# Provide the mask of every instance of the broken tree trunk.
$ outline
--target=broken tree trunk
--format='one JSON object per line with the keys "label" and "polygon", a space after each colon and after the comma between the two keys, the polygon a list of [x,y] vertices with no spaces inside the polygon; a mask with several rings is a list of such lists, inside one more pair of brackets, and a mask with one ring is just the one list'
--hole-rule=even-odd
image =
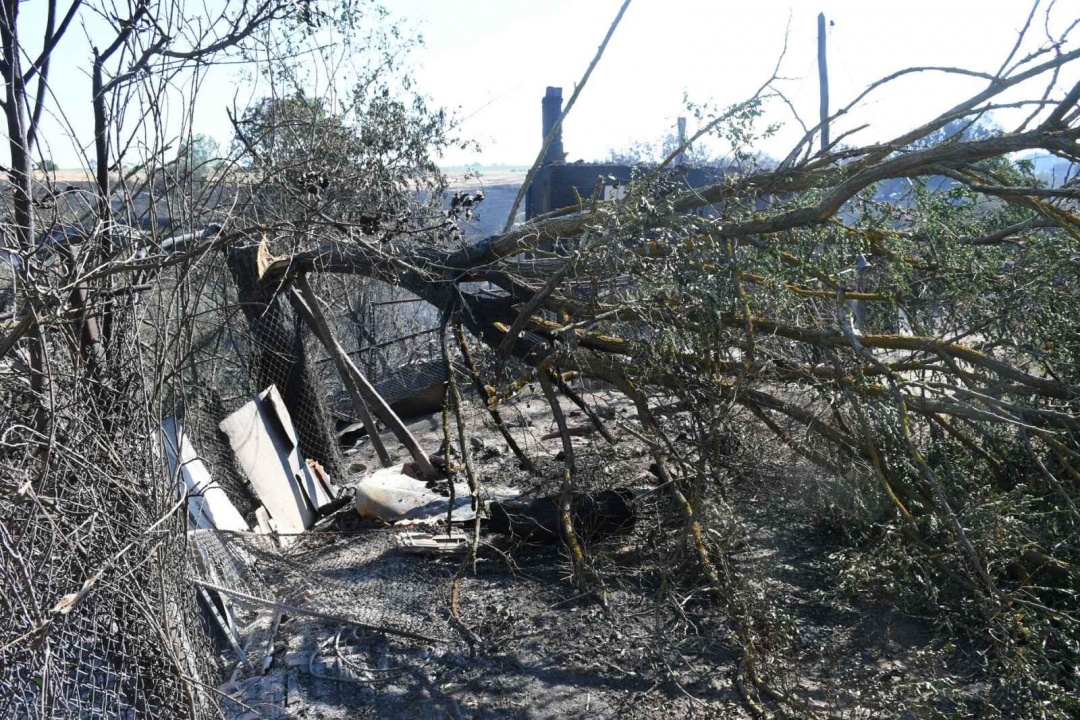
{"label": "broken tree trunk", "polygon": [[328,411],[308,364],[303,346],[302,327],[288,312],[274,292],[259,283],[256,247],[230,249],[227,253],[227,264],[236,286],[239,304],[248,323],[251,336],[252,372],[256,388],[261,390],[275,384],[280,389],[299,436],[301,449],[305,457],[318,460],[331,476],[342,476],[341,461]]}
{"label": "broken tree trunk", "polygon": [[[361,405],[365,404],[388,427],[410,454],[421,473],[429,477],[438,475],[429,458],[409,430],[348,356],[337,341],[318,304],[317,298],[304,277],[300,276],[295,281],[297,292],[294,296],[294,305],[333,358],[347,387],[354,388],[360,395]],[[368,426],[369,415],[365,412],[360,416],[374,444],[378,437],[372,426]],[[388,457],[382,462],[387,465]]]}

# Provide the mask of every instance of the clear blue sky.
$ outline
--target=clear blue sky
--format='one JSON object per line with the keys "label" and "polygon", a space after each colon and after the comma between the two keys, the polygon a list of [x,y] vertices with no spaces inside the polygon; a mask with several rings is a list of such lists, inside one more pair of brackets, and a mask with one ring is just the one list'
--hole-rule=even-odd
{"label": "clear blue sky", "polygon": [[[816,16],[822,10],[831,22],[828,35],[832,107],[846,103],[872,80],[909,65],[946,65],[995,72],[1008,52],[1031,7],[1027,0],[820,0],[814,3],[785,0],[634,0],[604,57],[564,127],[564,143],[570,159],[597,159],[636,140],[656,141],[671,129],[681,113],[684,91],[695,101],[726,105],[746,98],[770,75],[787,37],[787,54],[780,71],[787,79],[779,85],[811,125],[817,113]],[[561,85],[567,98],[589,62],[620,4],[620,0],[389,0],[386,5],[411,28],[422,33],[427,45],[411,56],[421,90],[461,118],[460,133],[483,144],[482,153],[453,152],[443,159],[445,164],[531,164],[540,144],[540,100],[547,85]],[[906,79],[872,100],[863,114],[847,118],[839,129],[869,122],[874,126],[859,137],[864,141],[881,139],[935,115],[986,83],[932,74]],[[80,165],[76,145],[88,143],[89,55],[86,37],[94,34],[93,26],[79,28],[74,38],[63,47],[53,81],[53,93],[64,101],[64,112],[56,112],[45,134],[51,156],[66,168]],[[260,93],[233,68],[213,70],[202,84],[192,126],[227,144],[231,134],[224,107],[244,104]],[[784,154],[801,131],[779,103],[768,118],[785,122],[785,129],[761,149],[775,155]],[[1057,0],[1050,29],[1059,29],[1080,16],[1080,0]],[[177,131],[186,120],[178,89],[168,120]],[[1026,46],[1029,50],[1045,40],[1041,17]],[[43,1],[24,4],[23,13],[40,11]],[[75,143],[62,138],[73,133],[80,139]]]}

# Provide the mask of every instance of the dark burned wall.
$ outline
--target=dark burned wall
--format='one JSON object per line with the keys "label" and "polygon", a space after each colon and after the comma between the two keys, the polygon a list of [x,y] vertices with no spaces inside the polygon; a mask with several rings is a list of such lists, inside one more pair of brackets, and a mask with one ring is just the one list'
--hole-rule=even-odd
{"label": "dark burned wall", "polygon": [[[526,217],[530,219],[538,215],[564,208],[576,208],[580,201],[589,201],[597,191],[603,200],[604,185],[613,189],[632,180],[634,168],[628,165],[589,163],[554,163],[542,167],[536,174],[526,196]],[[678,178],[680,183],[686,190],[707,186],[718,182],[724,174],[723,169],[711,168],[671,169],[670,177]]]}

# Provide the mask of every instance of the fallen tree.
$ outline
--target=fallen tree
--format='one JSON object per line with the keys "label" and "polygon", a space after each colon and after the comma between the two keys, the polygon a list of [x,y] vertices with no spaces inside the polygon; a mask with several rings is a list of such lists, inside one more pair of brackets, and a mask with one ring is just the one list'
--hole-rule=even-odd
{"label": "fallen tree", "polygon": [[[685,509],[703,568],[717,578],[698,528],[695,486],[717,472],[710,433],[682,448],[670,438],[672,428],[739,408],[808,461],[850,482],[875,488],[884,505],[872,523],[897,525],[928,574],[978,600],[986,626],[1015,638],[1052,624],[1042,670],[1067,696],[1076,680],[1046,669],[1073,656],[1064,637],[1080,628],[1075,611],[1080,549],[1073,538],[1079,515],[1080,336],[1072,319],[1080,309],[1080,239],[1075,162],[1080,159],[1080,84],[1056,91],[1054,81],[1080,58],[1065,37],[984,77],[987,86],[935,119],[883,143],[815,147],[813,129],[778,167],[730,173],[710,188],[686,190],[675,171],[644,167],[623,200],[588,200],[467,247],[453,247],[437,235],[404,248],[325,217],[325,242],[272,260],[261,280],[279,290],[304,273],[358,274],[407,289],[438,308],[455,307],[455,319],[491,348],[546,373],[571,371],[612,384],[637,402],[642,431]],[[1060,159],[1071,170],[1051,183],[1037,176],[1023,156],[1037,151]],[[988,111],[1021,107],[1027,114],[1013,129],[973,132]],[[677,405],[689,419],[680,425],[653,419],[649,404]],[[759,97],[729,112],[726,121],[749,120],[763,100]],[[1038,86],[1030,99],[1015,100],[1017,89]]]}

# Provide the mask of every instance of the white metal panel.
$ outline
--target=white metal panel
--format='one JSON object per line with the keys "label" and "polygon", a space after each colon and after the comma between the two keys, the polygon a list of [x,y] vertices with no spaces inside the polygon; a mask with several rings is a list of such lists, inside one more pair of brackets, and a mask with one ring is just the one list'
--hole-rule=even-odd
{"label": "white metal panel", "polygon": [[171,479],[180,479],[189,494],[188,509],[194,524],[197,528],[248,532],[249,527],[228,497],[224,490],[210,475],[208,470],[183,430],[182,424],[172,416],[162,422],[162,436]]}
{"label": "white metal panel", "polygon": [[317,481],[300,452],[296,433],[285,405],[276,387],[271,386],[220,423],[219,427],[226,435],[241,467],[270,516],[277,531],[284,534],[299,533],[312,526],[316,520],[315,509],[331,501],[326,489]]}

